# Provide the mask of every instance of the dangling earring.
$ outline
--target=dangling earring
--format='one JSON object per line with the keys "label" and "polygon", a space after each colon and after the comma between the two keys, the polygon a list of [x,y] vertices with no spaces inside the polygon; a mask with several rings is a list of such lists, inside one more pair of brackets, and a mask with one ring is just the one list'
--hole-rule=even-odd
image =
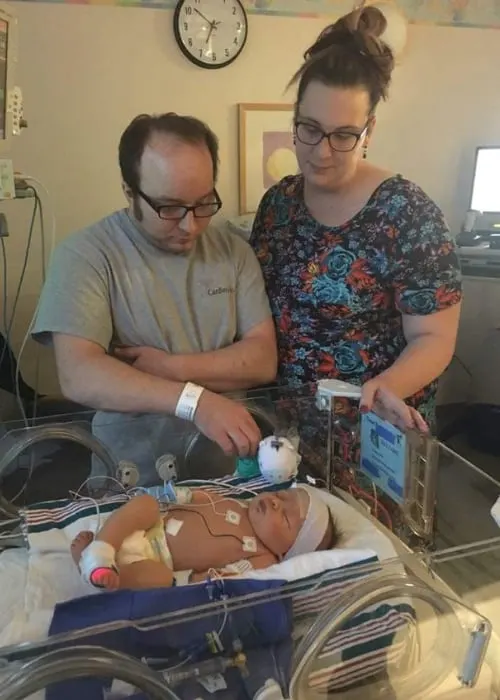
{"label": "dangling earring", "polygon": [[363,159],[365,159],[367,158],[367,154],[368,146],[365,144],[363,147]]}

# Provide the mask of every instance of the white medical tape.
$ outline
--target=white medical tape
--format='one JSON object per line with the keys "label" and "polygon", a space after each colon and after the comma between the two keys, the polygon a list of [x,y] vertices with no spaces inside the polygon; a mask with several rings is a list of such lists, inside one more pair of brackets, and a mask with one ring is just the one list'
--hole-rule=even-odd
{"label": "white medical tape", "polygon": [[225,573],[241,575],[253,570],[253,567],[250,561],[243,559],[236,562],[234,562],[222,568],[221,571]]}
{"label": "white medical tape", "polygon": [[190,578],[194,570],[191,569],[175,572],[175,580],[177,586],[186,585],[190,584]]}
{"label": "white medical tape", "polygon": [[173,518],[169,518],[166,523],[165,528],[165,533],[175,537],[183,526],[183,521]]}
{"label": "white medical tape", "polygon": [[200,397],[204,390],[204,388],[191,382],[187,382],[182,391],[178,400],[175,411],[175,416],[189,421],[193,420],[196,412]]}
{"label": "white medical tape", "polygon": [[[309,495],[309,504],[306,517],[295,541],[291,548],[285,555],[284,559],[288,559],[302,554],[314,552],[322,541],[327,531],[330,519],[329,509],[322,499],[317,496],[310,490],[302,489]],[[296,488],[303,488],[299,486]]]}
{"label": "white medical tape", "polygon": [[182,505],[190,504],[193,499],[193,492],[191,488],[183,486],[175,486],[176,502],[177,504]]}
{"label": "white medical tape", "polygon": [[80,572],[84,580],[88,583],[92,585],[91,577],[93,572],[99,568],[107,568],[116,570],[116,564],[115,559],[116,553],[114,548],[109,543],[98,540],[93,540],[83,551],[79,563]]}

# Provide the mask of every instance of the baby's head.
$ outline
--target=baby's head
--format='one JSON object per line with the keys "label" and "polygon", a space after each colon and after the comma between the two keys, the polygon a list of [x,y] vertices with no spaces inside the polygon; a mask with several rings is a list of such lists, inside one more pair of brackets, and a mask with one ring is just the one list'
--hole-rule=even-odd
{"label": "baby's head", "polygon": [[298,486],[297,487],[279,491],[262,493],[252,499],[249,505],[249,518],[256,535],[267,548],[281,559],[315,551],[330,549],[336,546],[340,538],[340,534],[335,524],[329,509],[323,500],[311,490]]}

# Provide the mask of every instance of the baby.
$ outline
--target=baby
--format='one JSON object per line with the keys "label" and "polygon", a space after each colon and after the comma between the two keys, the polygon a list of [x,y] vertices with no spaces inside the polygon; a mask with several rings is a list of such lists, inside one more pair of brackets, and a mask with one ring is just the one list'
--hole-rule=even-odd
{"label": "baby", "polygon": [[214,570],[218,576],[230,576],[252,569],[265,568],[286,558],[314,551],[333,548],[338,542],[339,535],[329,510],[323,500],[308,487],[299,487],[259,494],[246,501],[215,495],[203,489],[185,489],[184,504],[171,503],[162,515],[158,500],[147,494],[136,496],[110,515],[95,536],[92,532],[81,532],[73,541],[71,547],[73,558],[85,580],[97,587],[109,590],[154,588],[204,580]]}

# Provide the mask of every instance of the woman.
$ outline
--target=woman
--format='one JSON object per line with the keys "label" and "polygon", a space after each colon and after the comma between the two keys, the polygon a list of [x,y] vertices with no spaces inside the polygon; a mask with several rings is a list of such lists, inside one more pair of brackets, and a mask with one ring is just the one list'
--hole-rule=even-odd
{"label": "woman", "polygon": [[256,216],[251,241],[261,263],[271,301],[279,338],[280,380],[297,385],[335,377],[362,386],[361,410],[370,410],[378,398],[395,395],[410,405],[404,426],[422,427],[416,409],[432,424],[437,380],[452,359],[459,320],[461,289],[458,260],[442,212],[417,185],[365,160],[374,127],[377,104],[386,98],[394,64],[391,50],[380,38],[387,24],[379,9],[368,7],[351,13],[325,29],[305,55],[305,61],[291,82],[298,84],[294,118],[294,141],[301,174],[285,178],[265,194]]}

